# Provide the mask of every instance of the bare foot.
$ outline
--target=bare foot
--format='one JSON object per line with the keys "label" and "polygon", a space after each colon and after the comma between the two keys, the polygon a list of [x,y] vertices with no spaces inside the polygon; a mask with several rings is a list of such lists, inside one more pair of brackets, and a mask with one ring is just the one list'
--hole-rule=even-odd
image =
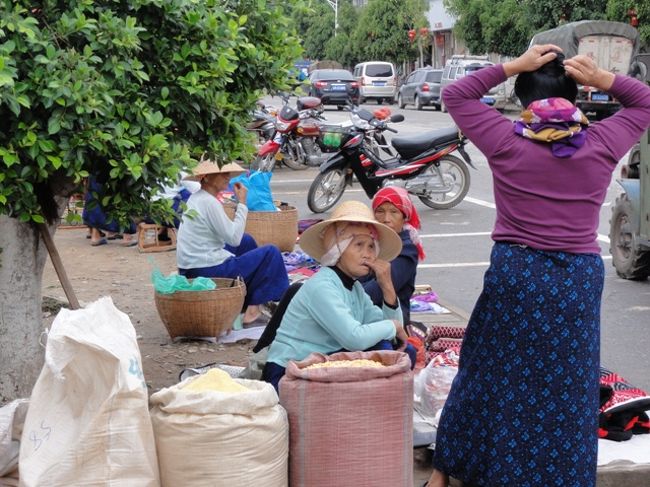
{"label": "bare foot", "polygon": [[258,305],[249,305],[246,310],[243,317],[242,322],[245,324],[251,323],[260,317],[261,313]]}
{"label": "bare foot", "polygon": [[438,470],[434,469],[428,482],[427,487],[448,487],[449,483],[449,477]]}

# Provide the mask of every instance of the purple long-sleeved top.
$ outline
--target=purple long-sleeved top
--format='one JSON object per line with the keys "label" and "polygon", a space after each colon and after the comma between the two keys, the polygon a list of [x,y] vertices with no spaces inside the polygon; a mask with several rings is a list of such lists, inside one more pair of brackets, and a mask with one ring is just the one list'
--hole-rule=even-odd
{"label": "purple long-sleeved top", "polygon": [[524,244],[536,249],[580,253],[600,253],[600,248],[596,241],[600,209],[617,162],[637,141],[650,124],[650,88],[633,78],[617,75],[609,92],[625,107],[612,116],[589,127],[585,144],[571,158],[556,158],[551,152],[550,144],[537,142],[515,134],[512,121],[479,100],[490,89],[507,79],[502,65],[495,65],[478,71],[446,87],[443,94],[443,100],[456,124],[486,157],[493,174],[496,220],[492,236],[494,241],[506,241]]}

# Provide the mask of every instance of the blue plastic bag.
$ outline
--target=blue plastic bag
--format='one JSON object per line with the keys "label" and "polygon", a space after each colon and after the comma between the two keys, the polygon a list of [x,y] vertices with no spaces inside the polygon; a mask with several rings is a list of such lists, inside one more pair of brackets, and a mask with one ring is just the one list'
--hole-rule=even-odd
{"label": "blue plastic bag", "polygon": [[253,171],[250,175],[243,174],[231,180],[231,186],[238,182],[242,184],[248,189],[247,200],[247,206],[250,211],[278,211],[273,201],[270,185],[270,181],[272,176],[272,172]]}

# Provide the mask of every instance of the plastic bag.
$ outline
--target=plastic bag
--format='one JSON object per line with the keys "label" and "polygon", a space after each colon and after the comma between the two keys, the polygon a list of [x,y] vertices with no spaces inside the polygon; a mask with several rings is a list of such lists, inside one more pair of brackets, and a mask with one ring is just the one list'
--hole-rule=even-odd
{"label": "plastic bag", "polygon": [[152,272],[151,278],[155,291],[162,294],[170,294],[179,291],[194,291],[211,290],[217,288],[216,284],[212,279],[204,277],[199,277],[189,280],[184,276],[176,274],[171,274],[168,276],[164,276],[160,270],[156,268]]}
{"label": "plastic bag", "polygon": [[21,487],[47,486],[51,487],[92,486],[131,487],[159,487],[159,477],[154,435],[148,408],[148,393],[142,370],[142,365],[135,330],[128,316],[117,309],[110,298],[104,297],[82,309],[73,311],[62,309],[57,316],[48,335],[43,369],[33,389],[21,438],[19,464]]}
{"label": "plastic bag", "polygon": [[458,355],[451,350],[437,356],[423,369],[419,373],[415,378],[414,384],[415,404],[415,408],[423,415],[433,420],[437,418],[445,403],[450,391],[452,383],[458,371]]}
{"label": "plastic bag", "polygon": [[[17,470],[22,430],[29,403],[29,399],[18,399],[0,408],[0,485],[4,485],[2,477],[9,476],[17,482]],[[10,483],[8,478],[5,483]]]}
{"label": "plastic bag", "polygon": [[246,207],[251,211],[277,211],[272,195],[270,185],[270,181],[272,176],[272,172],[266,172],[254,171],[249,175],[243,174],[231,180],[231,186],[238,182],[244,185],[248,190]]}

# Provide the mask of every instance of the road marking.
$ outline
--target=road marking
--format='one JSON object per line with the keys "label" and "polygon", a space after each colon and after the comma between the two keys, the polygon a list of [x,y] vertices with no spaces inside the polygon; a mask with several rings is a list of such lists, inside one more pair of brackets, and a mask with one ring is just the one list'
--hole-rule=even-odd
{"label": "road marking", "polygon": [[[421,238],[434,238],[457,237],[468,237],[490,235],[490,232],[477,232],[473,233],[447,234],[441,234],[421,235]],[[493,209],[496,209],[495,203],[471,197],[465,197],[464,201],[481,206]],[[273,182],[277,183],[311,182],[312,179],[301,179],[297,180],[279,180]],[[608,236],[598,233],[597,240],[607,244],[609,244],[610,240]],[[304,194],[304,192],[279,191],[275,191],[276,194],[293,195]],[[346,189],[346,192],[357,193],[364,192],[362,189]]]}
{"label": "road marking", "polygon": [[496,207],[494,203],[487,201],[474,198],[465,196],[464,201],[465,201],[481,206],[487,207],[489,208],[496,209]]}
{"label": "road marking", "polygon": [[[305,191],[275,191],[274,189],[273,194],[292,195],[305,195]],[[344,192],[347,193],[359,193],[364,192],[363,190],[359,189],[348,189]]]}
{"label": "road marking", "polygon": [[[436,264],[421,264],[416,267],[419,269],[446,268],[476,267],[486,267],[490,265],[489,260],[484,262],[474,262],[458,263]],[[602,256],[602,260],[611,260],[613,256]]]}
{"label": "road marking", "polygon": [[309,183],[313,182],[314,178],[310,178],[312,179],[302,179],[282,180],[272,180],[272,184],[283,184],[298,183],[302,183],[309,182]]}
{"label": "road marking", "polygon": [[491,232],[468,232],[466,233],[452,233],[432,234],[428,234],[420,235],[421,238],[438,238],[461,237],[485,236],[491,235]]}

